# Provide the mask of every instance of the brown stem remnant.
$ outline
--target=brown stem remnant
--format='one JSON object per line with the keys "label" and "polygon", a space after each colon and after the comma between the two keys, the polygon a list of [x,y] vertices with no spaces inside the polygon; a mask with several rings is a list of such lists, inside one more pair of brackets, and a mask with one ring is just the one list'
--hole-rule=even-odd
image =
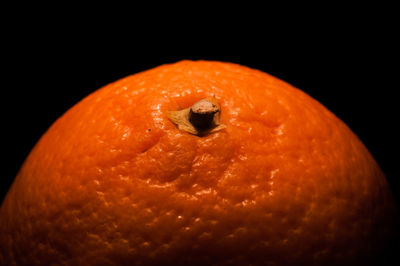
{"label": "brown stem remnant", "polygon": [[207,97],[197,102],[190,107],[182,110],[176,111],[167,111],[167,115],[170,120],[177,125],[179,129],[190,133],[199,136],[203,136],[208,133],[216,132],[226,127],[225,125],[220,124],[219,119],[221,109],[219,104],[214,97]]}

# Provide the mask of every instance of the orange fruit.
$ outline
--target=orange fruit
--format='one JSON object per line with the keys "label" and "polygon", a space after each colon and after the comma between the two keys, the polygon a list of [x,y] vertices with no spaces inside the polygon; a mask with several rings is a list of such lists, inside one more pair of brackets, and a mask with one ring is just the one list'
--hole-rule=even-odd
{"label": "orange fruit", "polygon": [[[0,214],[0,264],[5,265],[247,265],[364,265],[378,262],[397,228],[397,209],[384,175],[366,148],[348,127],[323,106],[303,92],[276,78],[256,70],[230,63],[182,61],[133,75],[106,86],[85,98],[56,121],[38,142],[27,158],[2,204]],[[222,128],[199,135],[189,133],[169,118],[168,112],[189,108],[202,98],[213,99],[220,105],[217,111]]]}

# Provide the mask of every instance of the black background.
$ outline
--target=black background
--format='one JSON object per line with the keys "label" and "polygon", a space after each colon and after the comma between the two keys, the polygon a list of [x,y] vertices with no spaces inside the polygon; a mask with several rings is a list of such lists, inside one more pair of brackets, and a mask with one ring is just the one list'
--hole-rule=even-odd
{"label": "black background", "polygon": [[3,165],[1,181],[1,198],[2,200],[27,155],[39,138],[55,120],[72,106],[88,94],[109,83],[129,75],[152,68],[161,64],[176,62],[183,59],[198,59],[234,62],[264,71],[288,82],[304,91],[319,101],[345,122],[360,138],[368,148],[384,171],[398,202],[400,189],[398,179],[399,173],[397,165],[398,155],[396,151],[398,140],[396,125],[398,121],[394,79],[394,72],[389,64],[392,59],[390,53],[382,46],[367,45],[361,40],[356,39],[351,42],[342,42],[319,46],[293,46],[257,47],[253,55],[210,55],[210,53],[190,53],[178,55],[155,55],[155,50],[133,47],[121,51],[115,46],[97,50],[87,46],[81,49],[78,44],[73,50],[67,46],[47,45],[39,45],[23,46],[4,53],[7,58],[6,65],[6,86],[2,88],[2,101]]}
{"label": "black background", "polygon": [[300,4],[301,9],[291,4],[280,11],[269,6],[246,10],[241,3],[239,11],[231,12],[226,5],[223,10],[216,10],[214,6],[205,7],[208,11],[193,14],[190,10],[176,9],[176,13],[166,10],[131,8],[122,7],[113,11],[107,4],[107,10],[100,12],[93,5],[88,9],[64,5],[58,9],[48,5],[42,6],[35,2],[31,5],[17,3],[18,7],[13,10],[3,6],[0,55],[1,75],[0,104],[2,143],[0,190],[0,202],[2,201],[27,155],[41,136],[56,119],[88,94],[105,85],[128,75],[149,69],[162,64],[175,62],[184,59],[201,59],[234,62],[264,71],[288,82],[304,91],[319,101],[345,122],[362,140],[384,171],[398,203],[400,203],[398,121],[398,46],[398,26],[396,8],[386,4],[369,3],[358,4],[353,7],[349,4],[329,3],[325,6]]}

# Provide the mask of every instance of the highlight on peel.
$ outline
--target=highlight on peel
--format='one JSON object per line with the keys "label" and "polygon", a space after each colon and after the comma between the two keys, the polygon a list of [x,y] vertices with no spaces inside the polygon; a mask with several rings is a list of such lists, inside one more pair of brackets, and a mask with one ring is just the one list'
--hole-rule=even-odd
{"label": "highlight on peel", "polygon": [[0,265],[381,265],[398,230],[398,211],[384,174],[365,146],[344,123],[319,103],[298,89],[268,74],[236,64],[204,61],[181,61],[132,75],[101,88],[78,103],[55,122],[43,136],[28,156],[0,208]]}

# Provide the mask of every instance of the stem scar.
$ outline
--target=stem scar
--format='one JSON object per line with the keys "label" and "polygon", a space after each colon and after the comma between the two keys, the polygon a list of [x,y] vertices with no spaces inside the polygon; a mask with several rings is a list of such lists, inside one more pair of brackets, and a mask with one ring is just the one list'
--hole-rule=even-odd
{"label": "stem scar", "polygon": [[176,111],[167,111],[167,116],[174,124],[178,126],[178,129],[185,131],[194,135],[201,136],[221,130],[227,127],[219,122],[221,108],[217,100],[213,97],[208,97],[199,101],[194,104],[189,108],[184,109]]}

